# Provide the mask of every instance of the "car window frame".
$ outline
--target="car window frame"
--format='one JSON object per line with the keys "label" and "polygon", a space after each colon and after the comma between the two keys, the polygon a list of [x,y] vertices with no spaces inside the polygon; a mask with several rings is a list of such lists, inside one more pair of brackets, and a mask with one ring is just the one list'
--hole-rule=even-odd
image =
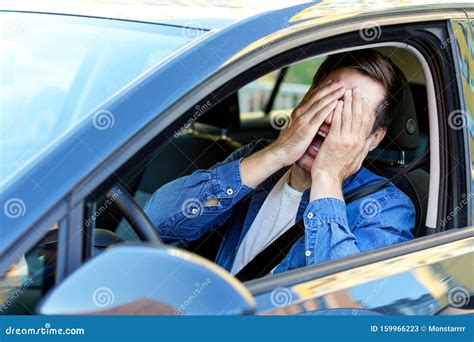
{"label": "car window frame", "polygon": [[[466,18],[462,19],[451,19],[449,27],[451,40],[457,42],[451,45],[453,55],[455,59],[454,66],[457,75],[463,75],[463,68],[459,61],[465,62],[469,65],[474,65],[474,60],[468,50],[460,48],[462,38],[466,38],[465,42],[469,48],[474,43],[474,22],[466,13]],[[469,111],[469,105],[474,99],[474,92],[468,88],[470,87],[462,82],[463,78],[460,76],[456,81],[456,85],[459,90],[461,101],[458,113],[462,113],[462,115],[466,115],[465,127],[461,127],[464,134],[464,142],[466,146],[466,158],[465,162],[467,171],[470,172],[470,178],[474,180],[474,161],[472,155],[471,145],[474,141],[474,138],[469,131],[469,122],[472,126],[474,112]],[[471,197],[466,196],[468,209],[466,214],[468,222],[472,224],[474,219],[473,212],[474,201],[469,204]],[[468,32],[465,37],[455,29],[460,26]],[[472,182],[468,182],[466,194],[472,194]],[[469,118],[469,112],[471,115]]]}
{"label": "car window frame", "polygon": [[[151,145],[151,144],[156,145],[164,136],[167,132],[173,131],[173,129],[180,126],[186,120],[187,116],[186,114],[182,114],[182,109],[180,114],[174,113],[176,118],[172,124],[167,124],[165,120],[156,120],[155,124],[153,128],[154,132],[153,136],[148,135],[146,144]],[[86,188],[91,188],[93,183],[96,189],[102,188],[103,189],[109,185],[113,185],[113,180],[109,177],[105,177],[102,174],[102,178],[106,178],[99,182],[100,177],[96,174],[96,179],[89,179],[86,181],[90,182]],[[290,62],[288,62],[288,54],[291,53],[291,50],[283,53],[277,51],[274,56],[274,58],[284,65],[288,65],[297,61],[300,61],[304,58],[296,58]],[[232,74],[231,72],[227,79],[227,89],[238,89],[233,82],[235,82],[235,79],[232,79]],[[326,54],[332,49],[322,48],[320,49],[324,51],[317,54],[312,55],[311,57],[315,57],[318,55]],[[443,210],[438,210],[438,217],[446,211],[446,210],[441,203],[437,206]],[[392,39],[381,44],[389,46],[397,43],[397,42]],[[133,142],[125,145],[133,146],[133,149],[136,151],[138,147],[137,144]],[[447,21],[443,20],[444,21],[437,21],[437,25],[445,26]],[[361,48],[361,44],[355,43],[357,44],[351,44],[351,48]],[[127,163],[123,162],[119,169],[123,170]],[[429,26],[437,26],[433,23],[429,23],[424,25],[423,23],[424,27]],[[259,68],[260,64],[255,63],[253,67],[254,68]],[[356,32],[351,32],[343,36],[347,37],[350,34],[354,35]],[[114,154],[116,158],[118,153],[119,154],[124,151],[118,151]],[[81,199],[76,198],[76,200],[85,200],[86,197],[82,197]],[[331,36],[330,35],[327,39],[337,39]],[[121,159],[124,160],[127,156],[124,154]],[[252,79],[259,78],[253,74]],[[377,44],[367,44],[367,47],[371,46]],[[280,45],[275,44],[275,50]],[[192,103],[197,103],[192,100],[188,99]],[[110,172],[110,164],[108,164],[108,169]],[[246,71],[253,69],[249,67]],[[176,108],[172,108],[171,111],[176,110]],[[147,148],[143,147],[143,152]],[[121,173],[118,169],[117,173]],[[440,203],[439,199],[439,195],[437,199]],[[80,224],[80,222],[76,222],[76,224]],[[384,250],[386,253],[387,251],[385,248]],[[273,70],[277,69],[276,66]],[[141,146],[146,145],[143,143]],[[196,97],[191,98],[195,99]],[[161,127],[161,130],[158,128]],[[387,249],[390,250],[390,247]],[[157,130],[159,133],[157,134]],[[144,139],[142,136],[142,140]],[[409,245],[412,246],[413,244]]]}

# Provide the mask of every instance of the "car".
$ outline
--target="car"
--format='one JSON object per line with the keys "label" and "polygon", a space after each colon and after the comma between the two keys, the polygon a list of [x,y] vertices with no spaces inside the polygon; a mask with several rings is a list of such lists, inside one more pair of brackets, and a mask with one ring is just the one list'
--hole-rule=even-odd
{"label": "car", "polygon": [[[0,20],[3,31],[0,61],[2,65],[0,105],[2,109],[1,163],[0,292],[2,314],[193,314],[202,315],[423,315],[472,314],[474,285],[473,170],[474,114],[474,3],[389,3],[327,1],[243,5],[208,1],[173,4],[107,2],[65,8],[45,2],[3,2]],[[414,240],[318,264],[242,282],[212,262],[224,233],[219,227],[197,241],[165,246],[141,208],[153,192],[168,181],[212,165],[255,138],[274,139],[287,123],[288,115],[307,90],[314,72],[326,55],[368,48],[375,49],[392,58],[408,79],[401,112],[390,128],[385,144],[370,154],[365,163],[368,168],[389,178],[412,199],[417,211]]]}

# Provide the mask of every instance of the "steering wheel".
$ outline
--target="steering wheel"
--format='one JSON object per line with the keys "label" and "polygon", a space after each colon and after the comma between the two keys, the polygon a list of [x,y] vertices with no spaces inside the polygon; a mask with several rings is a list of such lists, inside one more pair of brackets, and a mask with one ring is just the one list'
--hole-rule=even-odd
{"label": "steering wheel", "polygon": [[119,185],[115,185],[110,188],[106,195],[119,209],[135,231],[140,239],[154,244],[158,246],[164,245],[162,241],[149,218],[143,211],[134,199],[124,188]]}

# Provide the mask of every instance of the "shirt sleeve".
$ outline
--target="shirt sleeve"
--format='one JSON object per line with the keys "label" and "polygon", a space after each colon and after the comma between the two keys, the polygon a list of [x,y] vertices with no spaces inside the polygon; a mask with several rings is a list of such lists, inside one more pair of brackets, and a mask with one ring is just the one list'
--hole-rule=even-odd
{"label": "shirt sleeve", "polygon": [[[239,159],[227,162],[208,170],[198,170],[187,176],[179,178],[165,185],[156,191],[145,205],[144,210],[151,220],[161,238],[167,242],[178,241],[191,241],[197,239],[205,233],[214,229],[221,225],[231,214],[235,204],[253,189],[242,183],[240,172],[240,165],[242,158]],[[210,199],[217,199],[217,205],[205,205]]]}
{"label": "shirt sleeve", "polygon": [[375,194],[371,197],[367,197],[351,203],[352,226],[348,221],[348,209],[344,201],[333,198],[325,198],[316,200],[309,203],[304,214],[306,258],[306,265],[315,264],[328,261],[361,252],[390,245],[414,238],[411,233],[415,220],[415,210],[411,200],[399,191],[385,191],[381,194]]}

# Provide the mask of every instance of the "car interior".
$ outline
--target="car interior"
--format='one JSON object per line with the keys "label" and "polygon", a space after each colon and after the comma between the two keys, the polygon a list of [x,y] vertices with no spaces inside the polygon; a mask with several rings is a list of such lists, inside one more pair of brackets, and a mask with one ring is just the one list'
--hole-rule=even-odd
{"label": "car interior", "polygon": [[[143,159],[127,166],[127,172],[117,182],[129,193],[141,208],[157,189],[176,178],[191,174],[195,170],[209,168],[226,157],[235,150],[255,139],[275,139],[280,131],[274,125],[282,115],[289,115],[309,88],[313,76],[325,56],[307,59],[272,72],[247,84],[218,102],[200,116],[199,105],[194,108],[195,121],[191,121],[178,131],[167,133],[167,138],[149,150]],[[366,158],[364,165],[375,173],[390,178],[418,158],[428,155],[429,143],[428,110],[425,79],[418,60],[408,51],[393,47],[378,47],[380,52],[390,57],[405,75],[408,82],[403,88],[403,102],[381,145]],[[90,257],[100,253],[114,244],[129,241],[140,242],[140,237],[116,206],[107,206],[106,210],[93,221],[89,235],[91,248]],[[429,185],[429,159],[425,159],[393,182],[410,197],[416,208],[416,222],[413,233],[416,238],[427,234],[425,224]],[[195,241],[178,246],[210,259],[214,260],[224,232],[222,227]],[[91,207],[84,217],[90,217],[94,209],[102,207],[107,199],[106,193],[91,194]]]}

